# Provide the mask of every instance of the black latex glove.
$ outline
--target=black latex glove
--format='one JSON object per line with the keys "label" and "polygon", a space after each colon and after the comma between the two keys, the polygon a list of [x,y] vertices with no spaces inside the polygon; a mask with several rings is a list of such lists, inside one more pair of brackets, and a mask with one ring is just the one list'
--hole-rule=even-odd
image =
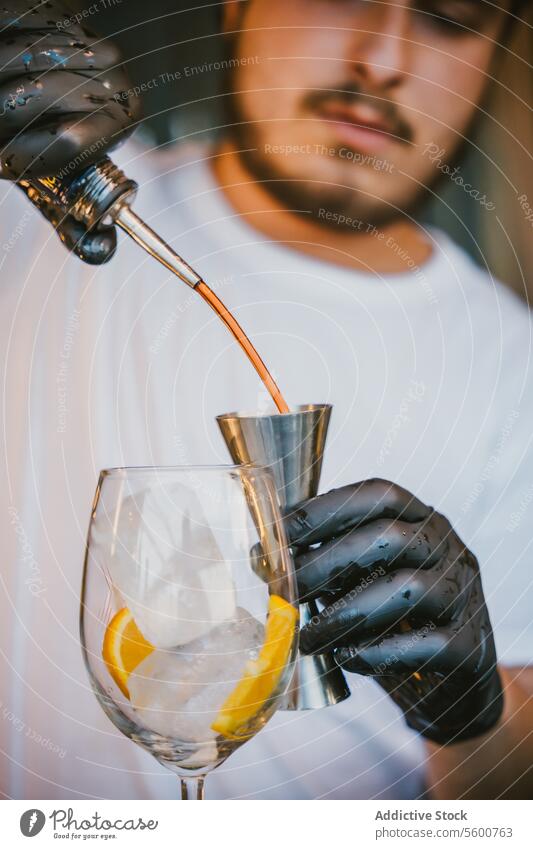
{"label": "black latex glove", "polygon": [[[55,0],[6,0],[0,7],[0,177],[11,180],[28,179],[59,174],[69,177],[101,158],[129,134],[137,117],[137,100],[132,104],[127,95],[129,84],[116,47],[107,39],[103,41],[73,20],[73,12],[66,3]],[[104,261],[113,252],[116,240],[114,227],[98,228],[91,239],[84,239],[89,257],[93,249],[92,261]],[[84,236],[84,229],[68,216],[55,224],[63,241],[70,245]]]}
{"label": "black latex glove", "polygon": [[457,536],[447,519],[395,484],[376,479],[337,489],[303,503],[286,512],[287,534],[294,547],[300,600],[320,598],[326,608],[300,632],[300,649],[308,654],[334,649],[335,660],[348,671],[373,676],[403,711],[408,725],[436,743],[447,743],[467,739],[490,729],[502,714],[503,699],[490,620],[483,595],[478,562]]}

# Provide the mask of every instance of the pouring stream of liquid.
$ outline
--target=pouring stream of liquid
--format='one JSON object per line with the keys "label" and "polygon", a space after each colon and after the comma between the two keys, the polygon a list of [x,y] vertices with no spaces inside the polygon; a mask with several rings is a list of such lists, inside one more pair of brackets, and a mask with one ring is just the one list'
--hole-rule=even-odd
{"label": "pouring stream of liquid", "polygon": [[280,413],[289,413],[289,408],[280,390],[257,351],[240,325],[221,300],[188,264],[125,204],[118,211],[114,218],[115,223],[119,226],[154,258],[175,274],[184,282],[196,291],[224,323],[252,364],[265,386]]}

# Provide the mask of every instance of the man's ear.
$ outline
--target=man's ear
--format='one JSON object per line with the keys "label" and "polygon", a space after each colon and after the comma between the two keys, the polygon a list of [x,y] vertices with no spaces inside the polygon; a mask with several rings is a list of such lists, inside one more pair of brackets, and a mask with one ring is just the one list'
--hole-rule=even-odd
{"label": "man's ear", "polygon": [[227,0],[222,4],[221,15],[221,28],[222,32],[234,31],[238,29],[242,19],[248,0]]}

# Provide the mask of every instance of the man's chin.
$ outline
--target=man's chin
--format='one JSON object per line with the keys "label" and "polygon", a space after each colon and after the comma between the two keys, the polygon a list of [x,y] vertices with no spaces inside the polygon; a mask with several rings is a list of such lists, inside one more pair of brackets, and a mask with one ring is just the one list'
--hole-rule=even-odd
{"label": "man's chin", "polygon": [[306,218],[324,228],[337,232],[342,231],[354,233],[369,233],[383,228],[402,217],[403,213],[394,207],[380,201],[370,205],[366,199],[359,200],[358,191],[355,189],[344,192],[318,193],[311,191],[307,197],[307,207]]}
{"label": "man's chin", "polygon": [[406,203],[396,204],[384,200],[380,185],[376,186],[375,193],[367,186],[363,189],[356,186],[331,186],[331,175],[326,175],[322,184],[318,173],[308,176],[287,174],[279,169],[266,157],[257,156],[257,149],[241,151],[241,161],[257,183],[281,206],[309,222],[336,232],[340,231],[366,233],[384,227],[406,215],[412,216],[422,200],[422,192]]}
{"label": "man's chin", "polygon": [[369,200],[367,191],[363,192],[356,188],[317,189],[316,182],[301,180],[285,180],[278,178],[275,180],[263,181],[262,186],[283,208],[288,209],[308,222],[334,232],[367,233],[384,228],[405,215],[405,211],[380,199],[375,201]]}

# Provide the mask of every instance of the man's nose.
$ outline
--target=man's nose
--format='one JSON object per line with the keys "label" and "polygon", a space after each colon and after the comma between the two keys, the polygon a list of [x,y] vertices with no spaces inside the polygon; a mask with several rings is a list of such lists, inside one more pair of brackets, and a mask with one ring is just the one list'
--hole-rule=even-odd
{"label": "man's nose", "polygon": [[370,0],[366,3],[367,9],[363,15],[357,15],[354,24],[354,34],[352,50],[352,58],[355,75],[363,81],[384,88],[396,87],[402,80],[408,68],[411,46],[409,38],[410,3],[402,0],[387,2],[379,2],[375,0]]}

